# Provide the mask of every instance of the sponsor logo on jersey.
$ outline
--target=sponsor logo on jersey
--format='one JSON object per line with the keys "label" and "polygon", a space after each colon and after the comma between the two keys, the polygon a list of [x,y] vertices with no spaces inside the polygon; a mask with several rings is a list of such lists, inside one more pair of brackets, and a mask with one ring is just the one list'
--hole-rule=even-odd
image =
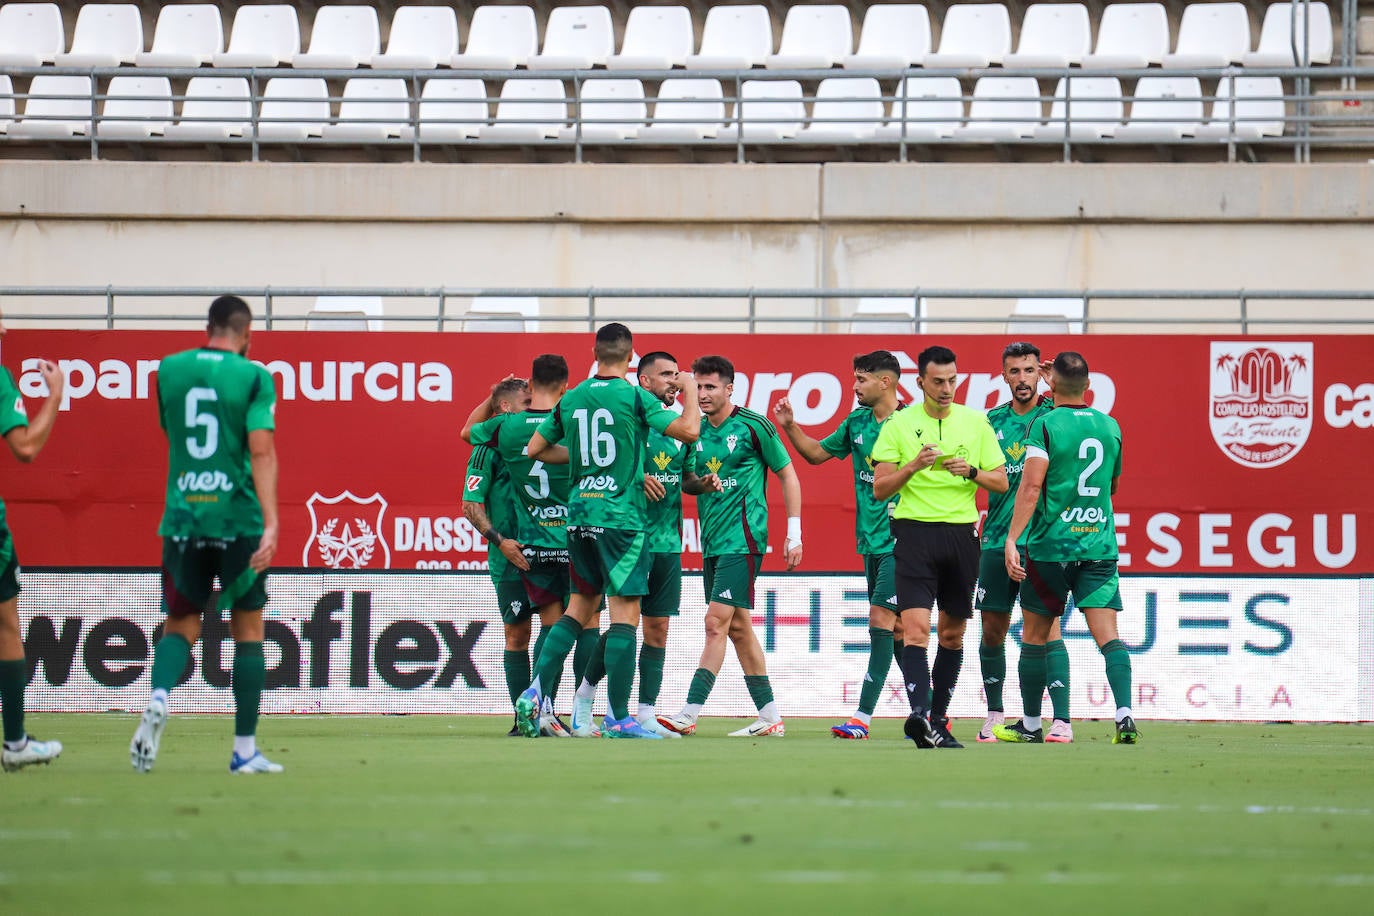
{"label": "sponsor logo on jersey", "polygon": [[713,456],[706,461],[706,466],[710,474],[718,474],[724,462],[717,457]]}
{"label": "sponsor logo on jersey", "polygon": [[660,472],[665,471],[674,459],[661,449],[657,455],[652,456],[652,460]]}
{"label": "sponsor logo on jersey", "polygon": [[1266,468],[1281,465],[1298,453],[1308,438],[1312,422],[1313,376],[1313,344],[1309,342],[1213,342],[1210,349],[1210,389],[1209,422],[1214,441],[1231,460],[1245,467]]}
{"label": "sponsor logo on jersey", "polygon": [[222,470],[197,472],[191,471],[185,472],[177,477],[177,489],[184,494],[211,494],[217,491],[230,492],[234,489],[234,484]]}
{"label": "sponsor logo on jersey", "polygon": [[1107,521],[1107,514],[1101,507],[1095,506],[1086,507],[1074,506],[1060,512],[1060,517],[1063,522],[1070,524],[1101,524]]}
{"label": "sponsor logo on jersey", "polygon": [[22,396],[16,396],[13,407],[13,411],[22,416],[27,417],[26,408]]}
{"label": "sponsor logo on jersey", "polygon": [[311,523],[311,533],[303,549],[301,566],[310,567],[324,566],[333,569],[375,569],[390,568],[390,548],[382,534],[384,516],[389,505],[379,492],[362,499],[346,490],[337,496],[325,497],[316,491],[306,503]]}
{"label": "sponsor logo on jersey", "polygon": [[853,444],[863,446],[863,438],[862,434],[858,434],[853,440]]}
{"label": "sponsor logo on jersey", "polygon": [[618,492],[618,486],[614,477],[609,475],[588,475],[578,480],[578,489],[583,492],[610,493]]}
{"label": "sponsor logo on jersey", "polygon": [[480,487],[482,480],[482,475],[468,475],[466,482],[466,490],[469,492],[474,492]]}
{"label": "sponsor logo on jersey", "polygon": [[[1011,461],[1020,462],[1026,453],[1026,446],[1019,442],[1015,442],[1010,446],[1004,449],[1007,458]],[[999,439],[1001,434],[999,432]]]}

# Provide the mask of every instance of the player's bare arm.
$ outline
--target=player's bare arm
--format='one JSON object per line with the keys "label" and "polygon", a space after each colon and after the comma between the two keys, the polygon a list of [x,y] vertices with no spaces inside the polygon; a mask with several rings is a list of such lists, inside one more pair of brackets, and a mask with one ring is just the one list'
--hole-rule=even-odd
{"label": "player's bare arm", "polygon": [[528,571],[530,565],[522,552],[523,545],[513,538],[506,537],[494,529],[482,503],[465,500],[462,504],[463,516],[485,537],[498,548],[507,561],[521,571]]}
{"label": "player's bare arm", "polygon": [[48,396],[27,426],[17,426],[4,435],[14,457],[21,462],[28,463],[34,460],[47,442],[59,411],[65,384],[65,377],[58,364],[43,359],[39,364],[40,373],[48,389]]}
{"label": "player's bare arm", "polygon": [[1004,465],[990,470],[976,469],[963,458],[951,458],[946,461],[944,467],[949,473],[969,479],[976,485],[995,493],[1006,493],[1009,488],[1009,483]]}
{"label": "player's bare arm", "polygon": [[685,472],[682,479],[681,487],[683,494],[691,496],[697,496],[710,492],[723,492],[723,486],[718,476],[713,473],[701,476],[691,472]]}
{"label": "player's bare arm", "polygon": [[497,411],[497,405],[495,399],[496,389],[503,383],[516,377],[512,372],[492,386],[491,391],[487,398],[477,404],[470,413],[459,434],[463,440],[471,444],[471,433],[472,427],[494,416]]}
{"label": "player's bare arm", "polygon": [[695,443],[700,435],[701,413],[695,376],[690,372],[680,371],[676,377],[675,384],[683,395],[681,399],[683,410],[681,415],[673,420],[663,432],[669,436],[688,445]]}
{"label": "player's bare arm", "polygon": [[1025,462],[1014,505],[1013,514],[1004,548],[1004,559],[1008,575],[1016,582],[1025,580],[1026,572],[1022,564],[1017,543],[1029,524],[1042,491],[1048,467],[1048,461],[1042,458],[1028,458]]}
{"label": "player's bare arm", "polygon": [[784,553],[787,571],[792,571],[802,563],[801,515],[802,511],[802,499],[800,482],[794,466],[789,464],[776,474],[781,482],[787,521],[787,532],[784,542]]}
{"label": "player's bare arm", "polygon": [[656,478],[650,474],[644,474],[644,489],[646,497],[651,501],[656,502],[661,501],[667,494],[666,487]]}
{"label": "player's bare arm", "polygon": [[812,465],[819,465],[834,457],[822,448],[820,442],[807,435],[796,422],[793,408],[788,399],[784,397],[775,405],[773,413],[777,423],[799,455]]}
{"label": "player's bare arm", "polygon": [[570,456],[568,450],[565,446],[551,444],[536,431],[527,446],[528,457],[552,465],[566,465],[570,463]]}
{"label": "player's bare arm", "polygon": [[263,531],[258,548],[250,559],[250,567],[256,572],[262,572],[269,567],[277,549],[279,528],[277,489],[278,479],[278,467],[273,430],[259,429],[248,432],[248,443],[250,455],[250,465],[255,489],[261,508],[263,520]]}

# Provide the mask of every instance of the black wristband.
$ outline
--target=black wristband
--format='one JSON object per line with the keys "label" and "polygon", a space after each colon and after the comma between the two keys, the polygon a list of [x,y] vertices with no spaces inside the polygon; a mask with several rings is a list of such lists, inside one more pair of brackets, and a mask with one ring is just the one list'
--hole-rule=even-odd
{"label": "black wristband", "polygon": [[502,535],[493,527],[489,527],[484,534],[489,543],[495,546],[499,546],[504,539]]}
{"label": "black wristband", "polygon": [[975,480],[978,474],[978,469],[975,467],[970,465],[968,474],[966,476],[970,481]]}

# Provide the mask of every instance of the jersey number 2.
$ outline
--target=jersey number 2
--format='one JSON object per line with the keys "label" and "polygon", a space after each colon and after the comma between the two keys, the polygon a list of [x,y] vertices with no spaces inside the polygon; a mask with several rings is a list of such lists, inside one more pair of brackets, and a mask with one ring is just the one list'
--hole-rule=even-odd
{"label": "jersey number 2", "polygon": [[1092,459],[1079,476],[1078,483],[1078,491],[1080,495],[1087,497],[1097,497],[1100,493],[1100,487],[1088,485],[1088,480],[1095,471],[1103,465],[1104,449],[1099,439],[1089,438],[1081,442],[1078,456],[1079,460],[1087,460],[1092,453]]}

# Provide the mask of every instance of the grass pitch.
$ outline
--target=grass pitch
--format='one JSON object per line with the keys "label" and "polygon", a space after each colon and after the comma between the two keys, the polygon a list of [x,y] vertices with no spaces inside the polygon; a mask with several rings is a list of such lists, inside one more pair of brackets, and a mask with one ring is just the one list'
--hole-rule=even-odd
{"label": "grass pitch", "polygon": [[971,744],[962,752],[917,751],[900,737],[900,721],[879,720],[869,742],[833,740],[826,721],[789,719],[786,739],[726,739],[735,722],[704,719],[699,735],[673,742],[518,740],[504,738],[508,719],[472,717],[279,717],[263,720],[261,746],[288,769],[282,776],[231,777],[227,772],[231,718],[172,716],[154,773],[133,773],[126,750],[136,720],[130,715],[34,715],[29,723],[39,735],[64,741],[64,756],[53,766],[0,775],[0,913],[456,912],[635,913],[992,912],[1365,912],[1374,886],[1374,729],[1357,726],[1142,724],[1143,744],[1114,748],[1109,723],[1079,722],[1074,746],[973,745],[974,721],[956,723],[955,733]]}

